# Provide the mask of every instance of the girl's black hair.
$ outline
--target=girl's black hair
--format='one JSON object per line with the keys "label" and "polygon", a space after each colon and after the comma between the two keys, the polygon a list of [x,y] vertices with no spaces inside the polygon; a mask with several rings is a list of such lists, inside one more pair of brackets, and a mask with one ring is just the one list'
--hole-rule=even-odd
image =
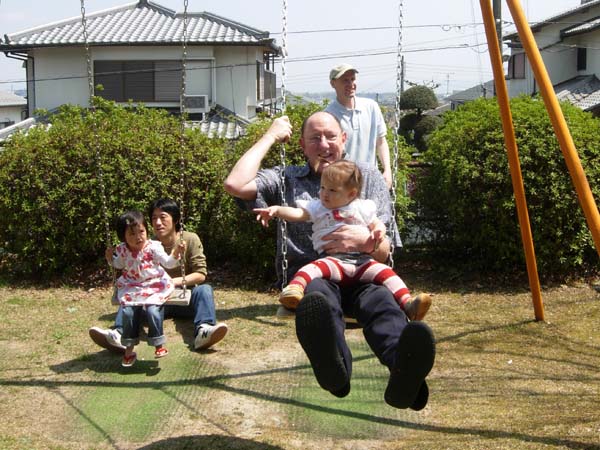
{"label": "girl's black hair", "polygon": [[148,208],[148,215],[151,219],[155,209],[159,209],[169,214],[172,218],[176,232],[179,232],[181,229],[181,211],[179,206],[174,200],[167,198],[161,198],[151,203]]}
{"label": "girl's black hair", "polygon": [[137,210],[129,210],[122,214],[116,221],[115,226],[118,238],[121,242],[125,242],[125,238],[126,230],[133,227],[137,225],[143,225],[147,231],[148,228],[146,220],[142,212]]}

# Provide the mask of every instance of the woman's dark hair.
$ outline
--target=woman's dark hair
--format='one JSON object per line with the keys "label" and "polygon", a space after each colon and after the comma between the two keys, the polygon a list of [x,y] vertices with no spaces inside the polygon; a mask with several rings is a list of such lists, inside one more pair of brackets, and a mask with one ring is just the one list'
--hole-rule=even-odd
{"label": "woman's dark hair", "polygon": [[151,203],[148,208],[148,215],[151,219],[155,209],[159,209],[169,214],[172,218],[176,232],[179,232],[181,229],[181,212],[178,204],[174,200],[167,198],[161,198]]}
{"label": "woman's dark hair", "polygon": [[143,213],[137,210],[129,210],[122,214],[116,221],[115,226],[118,238],[121,242],[125,242],[125,236],[127,228],[132,228],[138,225],[143,225],[146,230],[149,230]]}

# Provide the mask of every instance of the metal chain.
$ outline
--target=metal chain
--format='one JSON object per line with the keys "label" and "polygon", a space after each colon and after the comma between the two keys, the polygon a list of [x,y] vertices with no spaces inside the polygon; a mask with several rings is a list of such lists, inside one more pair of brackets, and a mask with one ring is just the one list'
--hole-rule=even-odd
{"label": "metal chain", "polygon": [[390,265],[393,269],[394,263],[393,254],[395,249],[396,231],[394,224],[396,217],[396,204],[397,198],[398,176],[399,135],[400,119],[400,104],[402,89],[401,83],[403,66],[402,61],[402,53],[403,1],[399,0],[398,27],[397,61],[396,74],[396,96],[394,116],[394,140],[392,160],[392,180],[391,203],[392,220],[391,224],[390,260]]}
{"label": "metal chain", "polygon": [[[287,0],[283,0],[282,17],[282,48],[281,46],[282,56],[281,64],[282,70],[282,113],[285,114],[286,106],[286,87],[285,83],[286,79],[286,71],[285,67],[287,52]],[[287,286],[287,271],[288,267],[287,254],[287,223],[284,219],[279,219],[281,237],[282,267],[282,287]],[[285,175],[286,169],[286,152],[285,143],[280,143],[280,161],[281,171],[280,175],[281,179],[280,185],[281,205],[287,206],[286,197],[286,179]]]}
{"label": "metal chain", "polygon": [[106,245],[110,246],[112,241],[111,236],[106,194],[106,190],[104,180],[104,175],[102,167],[102,160],[100,146],[100,140],[98,132],[97,114],[94,102],[94,87],[91,55],[89,41],[85,4],[85,0],[81,0],[81,13],[82,31],[84,42],[86,57],[87,70],[89,93],[89,108],[91,112],[93,132],[94,136],[95,154],[101,201],[105,230]]}
{"label": "metal chain", "polygon": [[[179,204],[181,217],[180,220],[180,244],[184,243],[183,234],[184,230],[185,206],[184,198],[185,192],[185,176],[186,168],[185,149],[186,107],[185,103],[186,83],[187,44],[188,34],[188,0],[184,0],[182,39],[182,61],[181,68],[182,78],[180,98],[180,122],[181,126],[180,133],[180,175],[179,198]],[[182,290],[181,297],[185,298],[186,284],[185,255],[180,257],[180,265],[182,276]]]}
{"label": "metal chain", "polygon": [[282,88],[281,86],[282,94],[282,112],[285,113],[286,107],[286,68],[287,46],[287,0],[283,0],[282,17],[282,48],[281,46],[282,54],[281,66],[282,74]]}

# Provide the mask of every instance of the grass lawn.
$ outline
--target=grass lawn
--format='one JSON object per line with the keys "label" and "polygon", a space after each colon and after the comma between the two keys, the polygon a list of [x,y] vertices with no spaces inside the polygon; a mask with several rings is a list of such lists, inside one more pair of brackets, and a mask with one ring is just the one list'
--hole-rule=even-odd
{"label": "grass lawn", "polygon": [[191,352],[192,322],[167,320],[165,326],[170,356],[156,361],[152,348],[143,343],[137,348],[139,360],[132,369],[121,368],[120,357],[94,345],[86,331],[92,325],[109,326],[114,318],[109,289],[0,287],[0,344],[5,356],[0,359],[0,415],[3,425],[0,435],[0,449],[466,449],[600,449],[600,294],[584,283],[543,289],[546,322],[534,322],[531,298],[526,286],[500,289],[485,283],[448,287],[404,277],[414,292],[433,291],[435,302],[426,319],[438,339],[436,362],[428,380],[431,401],[423,411],[397,410],[384,404],[383,397],[388,375],[366,345],[359,328],[346,331],[355,358],[351,394],[341,400],[320,389],[295,336],[294,322],[275,319],[276,293],[237,288],[213,281],[219,318],[231,327],[228,336],[210,351]]}

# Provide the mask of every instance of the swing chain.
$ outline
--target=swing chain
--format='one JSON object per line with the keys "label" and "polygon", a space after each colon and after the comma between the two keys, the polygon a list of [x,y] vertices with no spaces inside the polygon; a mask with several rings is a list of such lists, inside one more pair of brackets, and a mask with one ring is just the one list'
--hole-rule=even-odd
{"label": "swing chain", "polygon": [[111,235],[108,215],[108,211],[106,193],[100,146],[100,140],[98,132],[97,113],[94,101],[94,86],[90,46],[87,26],[88,24],[86,16],[85,0],[81,0],[81,13],[82,31],[85,49],[89,92],[89,106],[92,116],[93,137],[94,141],[98,180],[100,189],[100,196],[104,221],[106,242],[107,246],[111,246]]}
{"label": "swing chain", "polygon": [[[180,220],[179,243],[183,245],[184,220],[185,214],[184,205],[185,183],[186,160],[185,157],[185,136],[186,108],[185,104],[186,82],[187,47],[188,29],[188,0],[184,0],[183,22],[182,35],[182,52],[181,75],[180,112],[181,119],[180,140],[180,182],[179,191]],[[185,254],[180,256],[180,265],[182,277],[182,291],[180,297],[184,298],[186,294],[186,282],[185,259]]]}
{"label": "swing chain", "polygon": [[396,207],[398,183],[398,166],[399,144],[400,110],[400,104],[402,89],[402,72],[403,68],[402,55],[402,49],[403,1],[399,0],[398,31],[397,55],[396,76],[396,94],[394,116],[394,140],[392,162],[392,175],[391,206],[392,218],[390,234],[391,238],[390,245],[390,265],[393,269],[394,263],[393,255],[395,247],[396,229],[394,225],[394,221],[396,216]]}
{"label": "swing chain", "polygon": [[[286,71],[285,67],[287,51],[287,0],[283,0],[282,17],[282,58],[281,62],[282,74],[282,85],[281,89],[282,93],[282,113],[285,114],[286,106],[286,84],[285,86]],[[287,285],[287,271],[288,267],[287,254],[287,223],[284,219],[279,219],[281,239],[282,273],[282,288]],[[287,206],[286,195],[286,152],[285,143],[280,143],[280,164],[281,168],[280,179],[280,193],[282,206]]]}
{"label": "swing chain", "polygon": [[281,87],[282,97],[282,112],[285,113],[286,107],[286,68],[287,46],[287,0],[283,0],[282,19],[282,45],[281,49],[282,53],[281,67],[282,73],[282,83]]}

